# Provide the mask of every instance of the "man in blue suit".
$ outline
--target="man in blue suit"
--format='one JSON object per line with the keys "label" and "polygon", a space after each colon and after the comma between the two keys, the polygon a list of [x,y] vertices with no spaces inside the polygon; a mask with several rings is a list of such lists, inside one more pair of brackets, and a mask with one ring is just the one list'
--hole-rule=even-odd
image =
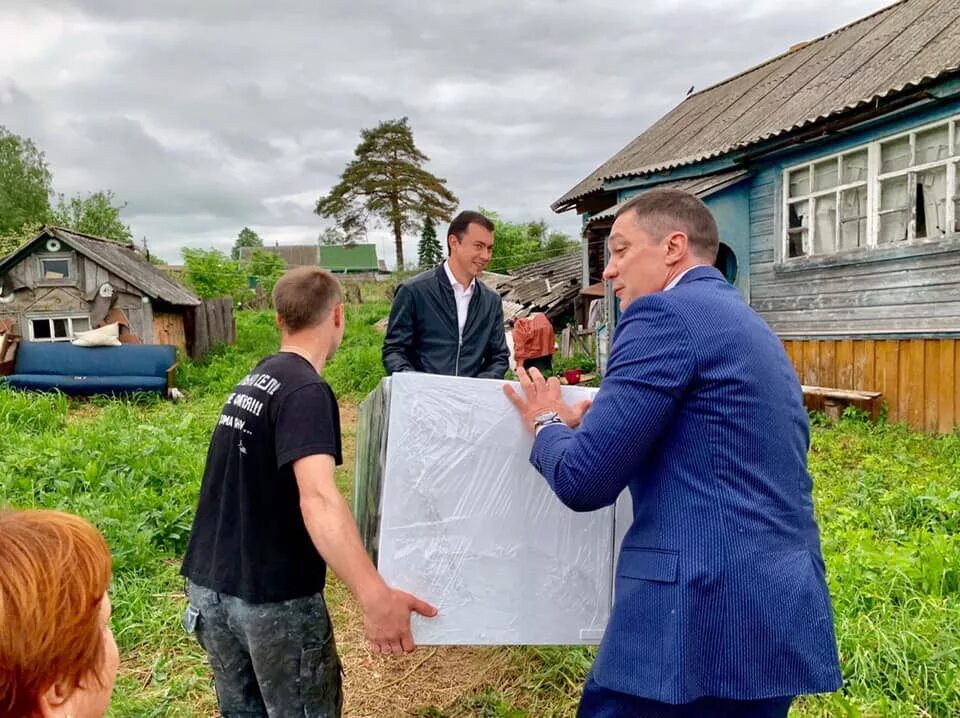
{"label": "man in blue suit", "polygon": [[563,502],[576,511],[591,511],[613,504],[625,487],[631,491],[634,515],[617,562],[613,611],[583,693],[578,716],[594,718],[769,718],[786,716],[795,695],[837,690],[841,682],[832,615],[806,463],[810,431],[797,376],[776,335],[712,266],[718,250],[718,229],[707,207],[692,195],[674,190],[652,190],[620,209],[609,238],[610,259],[603,276],[611,281],[622,310],[603,383],[590,408],[563,404],[558,381],[518,370],[522,393],[504,388],[536,436],[530,460]]}

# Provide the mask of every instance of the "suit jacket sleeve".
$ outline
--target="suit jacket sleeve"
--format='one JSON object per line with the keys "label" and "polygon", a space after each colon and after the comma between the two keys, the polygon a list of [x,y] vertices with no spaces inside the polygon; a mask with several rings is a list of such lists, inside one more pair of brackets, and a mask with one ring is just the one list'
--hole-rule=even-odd
{"label": "suit jacket sleeve", "polygon": [[495,309],[493,313],[494,326],[485,353],[485,365],[482,371],[478,374],[479,378],[503,379],[509,367],[509,350],[506,344],[503,316],[503,307],[499,297],[495,297]]}
{"label": "suit jacket sleeve", "polygon": [[415,307],[411,290],[402,284],[397,288],[391,308],[386,334],[382,349],[382,363],[388,375],[399,372],[416,370],[409,358],[408,352],[414,340],[415,328]]}
{"label": "suit jacket sleeve", "polygon": [[679,410],[696,370],[694,347],[686,328],[661,297],[654,295],[635,300],[621,319],[602,386],[578,431],[561,426],[546,427],[535,439],[530,462],[546,479],[554,492],[571,510],[591,511],[613,504],[630,481],[638,477],[652,450]]}

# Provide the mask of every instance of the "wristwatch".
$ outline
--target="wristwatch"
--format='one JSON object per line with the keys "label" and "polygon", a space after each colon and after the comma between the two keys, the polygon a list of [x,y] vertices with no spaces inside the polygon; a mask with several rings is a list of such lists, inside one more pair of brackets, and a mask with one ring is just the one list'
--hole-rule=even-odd
{"label": "wristwatch", "polygon": [[534,417],[533,424],[534,431],[536,432],[542,427],[554,424],[562,424],[564,423],[557,412],[550,410],[542,413]]}

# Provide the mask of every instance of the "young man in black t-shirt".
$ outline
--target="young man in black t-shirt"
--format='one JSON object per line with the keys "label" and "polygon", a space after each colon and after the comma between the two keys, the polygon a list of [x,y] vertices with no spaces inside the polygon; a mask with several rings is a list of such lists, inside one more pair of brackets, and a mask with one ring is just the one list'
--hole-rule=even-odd
{"label": "young man in black t-shirt", "polygon": [[334,482],[335,466],[342,462],[337,399],[320,374],[341,343],[345,321],[339,282],[329,273],[317,267],[299,267],[284,274],[272,293],[282,337],[279,353],[261,360],[228,397],[211,440],[196,515],[181,573],[187,577],[190,603],[184,621],[208,654],[213,669],[220,708],[225,718],[293,715],[319,718],[340,715],[342,702],[340,665],[323,593],[328,563],[356,596],[363,610],[367,638],[374,652],[407,653],[415,648],[409,628],[410,611],[433,617],[435,609],[411,595],[386,585],[365,553],[351,513]]}

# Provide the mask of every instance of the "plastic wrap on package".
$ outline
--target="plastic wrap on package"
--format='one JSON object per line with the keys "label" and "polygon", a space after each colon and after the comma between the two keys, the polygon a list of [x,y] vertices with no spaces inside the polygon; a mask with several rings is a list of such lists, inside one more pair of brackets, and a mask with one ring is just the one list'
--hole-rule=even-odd
{"label": "plastic wrap on package", "polygon": [[[528,460],[533,439],[504,395],[501,381],[402,373],[385,380],[360,406],[355,512],[366,545],[387,582],[417,595],[439,608],[437,619],[413,618],[414,637],[419,644],[587,644],[598,642],[609,617],[615,542],[613,508],[579,514],[564,507]],[[595,390],[564,386],[564,397],[572,403],[591,396]]]}

